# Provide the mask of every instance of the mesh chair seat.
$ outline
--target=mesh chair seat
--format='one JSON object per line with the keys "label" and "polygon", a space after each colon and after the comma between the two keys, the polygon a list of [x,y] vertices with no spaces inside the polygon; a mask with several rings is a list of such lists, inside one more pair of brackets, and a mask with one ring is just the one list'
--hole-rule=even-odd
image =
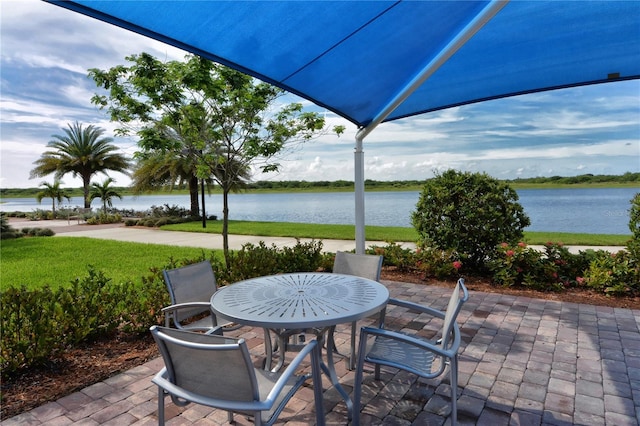
{"label": "mesh chair seat", "polygon": [[[434,352],[426,349],[428,346],[404,333],[396,332],[386,331],[385,334],[395,338],[386,337],[383,335],[376,336],[372,345],[366,352],[365,361],[404,369],[422,377],[427,378],[436,377],[441,374],[443,363],[440,357],[436,357]],[[403,340],[398,339],[398,335],[403,336]]]}
{"label": "mesh chair seat", "polygon": [[162,309],[165,316],[165,326],[168,327],[172,325],[179,329],[195,331],[202,331],[212,334],[221,334],[224,329],[231,328],[231,323],[218,324],[217,317],[211,312],[210,298],[218,289],[216,279],[210,262],[208,260],[178,268],[163,271],[164,278],[171,300],[171,305]]}

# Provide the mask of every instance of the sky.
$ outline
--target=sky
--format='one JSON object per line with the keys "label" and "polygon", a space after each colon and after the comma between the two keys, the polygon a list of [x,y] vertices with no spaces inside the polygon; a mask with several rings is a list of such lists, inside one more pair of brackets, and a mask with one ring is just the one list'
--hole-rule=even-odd
{"label": "sky", "polygon": [[[640,81],[634,80],[539,93],[457,107],[382,124],[364,140],[365,178],[375,180],[423,180],[447,169],[486,173],[498,179],[509,179],[544,176],[571,176],[583,174],[621,174],[627,172],[640,172]],[[20,188],[37,187],[44,181],[53,182],[53,175],[29,180],[30,171],[54,135],[64,134],[62,130],[75,121],[102,127],[127,156],[131,156],[137,149],[135,137],[115,138],[113,132],[118,124],[110,122],[107,114],[91,104],[90,99],[99,90],[87,74],[89,68],[106,69],[126,63],[125,56],[147,52],[163,60],[182,60],[186,53],[173,47],[38,0],[1,0],[0,7],[0,188]],[[298,180],[315,181],[354,180],[353,161],[356,126],[329,111],[324,111],[299,98],[290,95],[287,100],[304,103],[307,108],[324,114],[329,126],[341,124],[348,130],[339,137],[329,134],[303,145],[282,159],[280,173],[254,174],[254,180]],[[123,174],[110,173],[118,186],[128,186],[131,180]],[[81,187],[81,181],[68,174],[62,180],[65,187]],[[98,174],[93,181],[103,181],[106,176]]]}

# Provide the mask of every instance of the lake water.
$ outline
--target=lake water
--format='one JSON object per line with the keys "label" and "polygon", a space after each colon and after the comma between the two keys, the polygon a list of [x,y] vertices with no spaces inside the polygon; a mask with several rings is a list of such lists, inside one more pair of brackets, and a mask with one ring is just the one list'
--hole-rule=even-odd
{"label": "lake water", "polygon": [[[607,234],[631,234],[628,228],[630,201],[640,188],[590,188],[586,189],[560,189],[518,190],[520,201],[532,224],[525,230],[532,231],[565,232]],[[258,194],[229,194],[230,218],[236,220],[340,224],[354,224],[354,193],[332,193]],[[411,215],[419,198],[419,191],[369,192],[365,194],[365,220],[368,225],[411,227]],[[125,197],[121,200],[115,199],[113,203],[114,208],[123,209],[146,210],[152,206],[173,205],[189,208],[189,195],[168,195]],[[40,205],[34,198],[2,199],[0,211],[29,211],[51,208],[51,199],[44,199]],[[222,195],[216,194],[205,197],[207,215],[222,217]],[[82,206],[81,198],[77,197],[64,205]],[[96,199],[92,205],[95,210],[102,205]]]}

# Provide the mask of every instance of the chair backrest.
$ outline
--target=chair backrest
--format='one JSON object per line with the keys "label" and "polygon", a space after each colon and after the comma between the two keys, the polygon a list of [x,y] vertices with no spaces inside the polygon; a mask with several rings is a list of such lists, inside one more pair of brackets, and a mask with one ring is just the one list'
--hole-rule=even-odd
{"label": "chair backrest", "polygon": [[375,255],[370,255],[356,254],[339,251],[337,251],[336,254],[333,267],[333,272],[338,273],[357,276],[377,281],[380,281],[381,268],[383,260],[383,256]]}
{"label": "chair backrest", "polygon": [[152,326],[151,332],[157,344],[167,369],[169,381],[186,390],[202,396],[229,401],[258,401],[260,398],[256,376],[245,340],[213,335],[192,332],[157,326]]}
{"label": "chair backrest", "polygon": [[[163,270],[164,279],[171,298],[171,303],[176,304],[192,302],[209,302],[211,297],[217,290],[217,285],[215,276],[210,262],[207,260],[201,262],[170,270]],[[175,313],[175,320],[182,321],[205,312],[210,312],[209,308],[203,307],[204,308],[182,309]]]}
{"label": "chair backrest", "polygon": [[460,278],[457,283],[451,296],[446,310],[445,315],[442,333],[442,346],[444,349],[448,349],[450,344],[450,340],[455,322],[463,304],[467,301],[469,296],[468,291],[464,283],[464,279]]}

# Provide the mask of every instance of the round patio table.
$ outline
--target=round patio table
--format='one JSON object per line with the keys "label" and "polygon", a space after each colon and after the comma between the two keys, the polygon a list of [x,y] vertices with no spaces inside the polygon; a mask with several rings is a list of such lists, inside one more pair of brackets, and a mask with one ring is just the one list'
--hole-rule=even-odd
{"label": "round patio table", "polygon": [[[378,282],[357,276],[331,273],[310,273],[293,273],[259,277],[238,282],[220,289],[211,297],[211,308],[217,316],[226,320],[244,325],[260,327],[273,332],[278,336],[279,362],[274,371],[278,370],[283,365],[286,341],[289,337],[302,331],[314,333],[322,343],[327,332],[326,345],[327,363],[322,362],[322,368],[345,401],[351,418],[352,402],[338,381],[333,358],[333,333],[337,324],[353,322],[380,311],[385,307],[389,297],[389,292],[385,286]],[[271,364],[271,340],[265,332],[266,360],[267,369]]]}

